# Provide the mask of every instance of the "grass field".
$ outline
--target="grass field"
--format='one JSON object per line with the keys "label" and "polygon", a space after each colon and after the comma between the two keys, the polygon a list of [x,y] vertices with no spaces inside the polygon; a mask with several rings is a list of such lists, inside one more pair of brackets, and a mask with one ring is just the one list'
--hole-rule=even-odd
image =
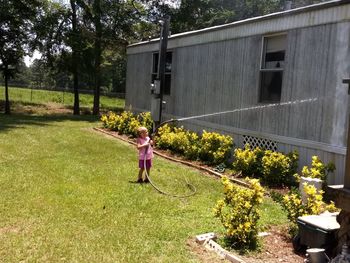
{"label": "grass field", "polygon": [[[9,87],[9,98],[11,102],[20,102],[23,104],[29,104],[36,105],[40,104],[53,103],[62,104],[68,107],[72,107],[73,105],[74,94],[67,92],[53,91],[18,88],[14,87]],[[124,108],[124,101],[123,99],[107,97],[108,96],[100,96],[100,107],[104,109],[111,110],[120,109]],[[93,95],[87,94],[80,94],[79,96],[80,106],[83,107],[92,108],[93,102]],[[4,87],[0,85],[0,101],[5,99],[4,91]]]}
{"label": "grass field", "polygon": [[[195,255],[189,251],[186,245],[187,240],[198,234],[212,231],[222,233],[221,225],[213,216],[212,210],[217,200],[221,198],[222,188],[220,181],[189,168],[160,158],[155,158],[155,166],[152,173],[155,182],[166,191],[179,194],[187,192],[184,182],[183,174],[197,187],[197,195],[184,199],[171,198],[158,193],[149,185],[134,184],[137,174],[137,159],[136,149],[128,144],[94,132],[91,128],[100,125],[93,116],[80,116],[18,115],[6,116],[0,113],[0,262],[199,262]],[[286,218],[279,207],[267,199],[264,204],[261,225],[286,224]]]}

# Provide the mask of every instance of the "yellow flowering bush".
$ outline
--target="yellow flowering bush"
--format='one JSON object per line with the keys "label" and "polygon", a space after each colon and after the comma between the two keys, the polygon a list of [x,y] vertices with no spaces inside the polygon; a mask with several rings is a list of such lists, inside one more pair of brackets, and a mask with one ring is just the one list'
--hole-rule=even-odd
{"label": "yellow flowering bush", "polygon": [[137,120],[139,121],[140,125],[141,126],[146,127],[149,132],[152,131],[153,127],[153,122],[151,114],[151,112],[143,112],[137,115]]}
{"label": "yellow flowering bush", "polygon": [[226,162],[229,157],[231,153],[231,150],[233,146],[233,141],[232,137],[224,135],[214,132],[208,132],[204,130],[200,139],[199,159],[208,164],[213,165],[222,163]]}
{"label": "yellow flowering bush", "polygon": [[141,126],[146,127],[150,132],[152,129],[153,123],[150,112],[145,112],[135,115],[129,111],[123,111],[120,115],[113,112],[109,112],[108,114],[101,116],[102,126],[111,130],[116,131],[120,134],[126,134],[135,137],[137,136],[137,128]]}
{"label": "yellow flowering bush", "polygon": [[131,128],[129,128],[130,123],[135,120],[136,120],[136,118],[132,112],[128,111],[124,111],[120,114],[121,120],[118,125],[117,128],[118,133],[123,134],[129,134]]}
{"label": "yellow flowering bush", "polygon": [[237,147],[234,151],[234,161],[232,165],[235,172],[242,172],[243,175],[248,176],[254,176],[259,177],[262,172],[261,171],[262,169],[261,164],[261,160],[264,154],[264,151],[258,147],[254,148],[256,149],[251,149],[250,145],[246,144],[244,149],[238,148]]}
{"label": "yellow flowering bush", "polygon": [[157,147],[163,149],[167,149],[174,153],[184,155],[186,159],[194,160],[198,159],[208,164],[217,164],[226,162],[230,154],[233,143],[233,139],[229,136],[221,135],[217,133],[212,133],[204,131],[203,132],[202,136],[184,129],[183,127],[176,127],[166,124],[158,129],[156,141]]}
{"label": "yellow flowering bush", "polygon": [[[312,156],[312,160],[310,169],[308,166],[304,166],[301,172],[301,176],[306,177],[308,177],[320,179],[326,182],[327,176],[330,172],[332,172],[336,169],[334,163],[331,162],[326,165],[322,162],[318,156]],[[298,182],[300,179],[300,175],[296,174],[294,175]]]}
{"label": "yellow flowering bush", "polygon": [[243,150],[238,148],[234,150],[234,161],[232,165],[235,172],[241,171],[244,175],[249,176],[253,176],[259,178],[261,178],[263,182],[271,186],[290,185],[293,183],[293,176],[297,170],[298,164],[298,153],[294,151],[286,155],[281,153],[268,150],[263,150],[258,147],[252,150],[248,143]]}
{"label": "yellow flowering bush", "polygon": [[111,130],[116,131],[118,130],[118,126],[122,120],[121,116],[116,114],[117,113],[112,112],[108,112],[108,114],[104,115],[101,116],[101,120],[104,128],[107,128]]}
{"label": "yellow flowering bush", "polygon": [[251,186],[250,189],[246,189],[231,183],[227,177],[223,177],[222,182],[224,186],[224,198],[218,201],[214,209],[215,217],[219,218],[226,231],[225,237],[228,243],[233,247],[242,249],[246,248],[251,249],[255,248],[257,244],[257,238],[258,230],[257,223],[260,217],[259,205],[263,202],[264,191],[260,184],[258,179],[247,179]]}
{"label": "yellow flowering bush", "polygon": [[184,151],[185,145],[188,143],[185,132],[183,128],[177,128],[167,124],[158,129],[158,135],[156,141],[159,148],[167,149],[174,153],[177,153],[182,154]]}
{"label": "yellow flowering bush", "polygon": [[137,129],[141,126],[142,126],[140,122],[139,122],[137,118],[133,117],[128,120],[129,121],[127,126],[122,130],[120,130],[120,133],[124,133],[125,134],[130,135],[135,138],[136,136],[137,138],[138,134]]}
{"label": "yellow flowering bush", "polygon": [[171,141],[169,137],[169,134],[173,132],[173,126],[169,125],[170,124],[166,124],[158,128],[155,141],[158,148],[163,149],[169,149],[171,144]]}
{"label": "yellow flowering bush", "polygon": [[106,115],[102,115],[100,121],[101,119],[102,124],[104,128],[108,128],[108,116]]}
{"label": "yellow flowering bush", "polygon": [[295,153],[289,155],[285,155],[281,153],[272,151],[270,150],[266,150],[262,159],[262,176],[264,183],[265,183],[271,186],[278,186],[286,184],[290,185],[293,178],[293,174],[295,174],[297,166],[295,164],[298,160],[298,155]]}
{"label": "yellow flowering bush", "polygon": [[199,137],[197,133],[187,131],[186,135],[189,142],[189,144],[187,144],[184,150],[184,157],[190,160],[197,160],[200,146],[199,143]]}
{"label": "yellow flowering bush", "polygon": [[303,203],[299,192],[295,191],[291,191],[286,195],[283,198],[281,203],[283,208],[287,213],[288,218],[292,224],[292,228],[296,228],[297,219],[301,216],[312,215],[317,215],[322,213],[326,211],[333,212],[339,210],[335,206],[333,202],[326,204],[323,200],[323,196],[324,192],[322,190],[318,191],[315,186],[304,183],[303,187],[306,194],[306,201],[307,202]]}
{"label": "yellow flowering bush", "polygon": [[194,160],[198,158],[199,141],[199,136],[195,133],[186,130],[182,127],[174,127],[167,124],[159,128],[158,131],[156,141],[157,147],[170,150],[171,152],[184,155],[188,159]]}

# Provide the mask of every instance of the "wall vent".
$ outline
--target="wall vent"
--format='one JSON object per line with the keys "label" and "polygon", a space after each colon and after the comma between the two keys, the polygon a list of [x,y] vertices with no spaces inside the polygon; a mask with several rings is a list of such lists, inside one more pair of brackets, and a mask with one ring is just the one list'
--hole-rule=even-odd
{"label": "wall vent", "polygon": [[243,146],[247,144],[249,144],[252,149],[258,147],[262,149],[268,150],[277,151],[277,142],[275,141],[270,140],[261,138],[253,137],[254,136],[243,135]]}

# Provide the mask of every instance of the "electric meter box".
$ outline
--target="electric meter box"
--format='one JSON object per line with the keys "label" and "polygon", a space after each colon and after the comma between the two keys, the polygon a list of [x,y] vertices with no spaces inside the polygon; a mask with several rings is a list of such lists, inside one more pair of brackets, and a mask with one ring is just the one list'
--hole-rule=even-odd
{"label": "electric meter box", "polygon": [[326,249],[335,244],[334,243],[336,238],[336,231],[341,227],[336,220],[336,216],[340,213],[327,213],[327,212],[320,215],[312,215],[300,217],[297,219],[298,229],[299,227],[300,244],[312,248],[324,248]]}

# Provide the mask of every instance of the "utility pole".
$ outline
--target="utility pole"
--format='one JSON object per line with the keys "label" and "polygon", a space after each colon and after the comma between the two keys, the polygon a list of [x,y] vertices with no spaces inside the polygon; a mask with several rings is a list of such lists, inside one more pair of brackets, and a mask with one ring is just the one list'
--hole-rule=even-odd
{"label": "utility pole", "polygon": [[158,120],[154,121],[157,127],[162,121],[163,100],[163,96],[165,87],[165,73],[166,59],[167,47],[169,31],[170,19],[169,15],[162,20],[160,21],[161,27],[160,43],[159,58],[158,63],[157,78],[160,82],[159,97],[158,95],[159,101],[159,113]]}

